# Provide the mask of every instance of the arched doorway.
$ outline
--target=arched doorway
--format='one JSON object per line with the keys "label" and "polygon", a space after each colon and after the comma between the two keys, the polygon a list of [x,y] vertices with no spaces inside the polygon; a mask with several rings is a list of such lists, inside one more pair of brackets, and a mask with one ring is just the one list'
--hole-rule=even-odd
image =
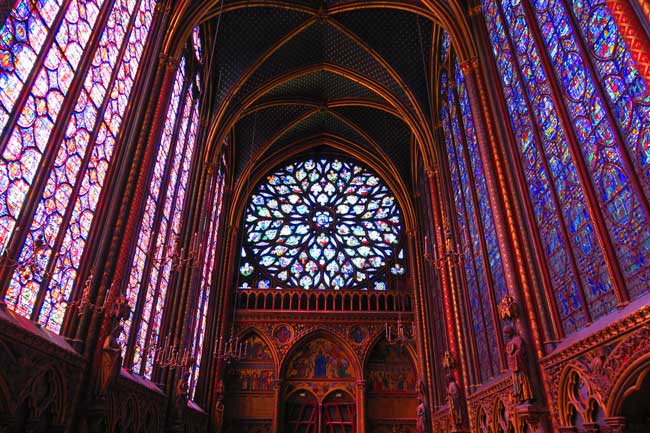
{"label": "arched doorway", "polygon": [[286,403],[285,416],[285,424],[284,433],[318,433],[318,403],[316,397],[310,392],[306,390],[298,390],[289,396]]}
{"label": "arched doorway", "polygon": [[356,416],[356,409],[354,399],[346,392],[336,390],[327,395],[323,401],[322,408],[322,433],[356,433],[356,427],[355,418]]}

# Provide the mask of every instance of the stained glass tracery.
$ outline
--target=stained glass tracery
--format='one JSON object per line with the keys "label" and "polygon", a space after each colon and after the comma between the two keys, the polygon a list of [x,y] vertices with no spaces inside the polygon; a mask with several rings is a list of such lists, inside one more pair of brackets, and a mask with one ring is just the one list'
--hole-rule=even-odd
{"label": "stained glass tracery", "polygon": [[[103,185],[153,17],[154,0],[76,1],[40,1],[18,1],[0,30],[0,119],[1,141],[0,176],[8,181],[0,184],[0,246],[5,247],[10,240],[22,245],[16,258],[19,265],[36,260],[34,270],[18,266],[11,280],[5,300],[10,308],[25,316],[31,316],[47,328],[56,332],[60,330]],[[39,201],[33,210],[24,213],[23,205],[29,193]],[[24,235],[14,231],[17,224],[29,228]],[[61,138],[52,133],[55,129],[65,131]]]}
{"label": "stained glass tracery", "polygon": [[448,158],[448,166],[451,179],[455,212],[464,259],[465,280],[470,304],[474,338],[478,357],[483,363],[480,369],[481,380],[486,380],[500,372],[499,358],[499,347],[495,337],[498,324],[494,323],[491,313],[494,307],[490,297],[491,289],[500,294],[505,293],[505,283],[487,191],[477,147],[478,145],[462,73],[454,59],[449,70],[443,69],[440,79],[441,113],[442,127]]}
{"label": "stained glass tracery", "polygon": [[[621,295],[615,296],[614,283],[619,271],[626,286],[617,289],[633,298],[647,292],[649,272],[650,225],[648,219],[648,161],[645,142],[650,126],[648,90],[616,25],[606,2],[602,0],[582,1],[537,0],[533,2],[483,0],[485,18],[511,121],[520,150],[520,158],[536,220],[549,264],[549,275],[564,331],[568,333],[614,310]],[[610,267],[606,265],[605,251],[609,254]]]}
{"label": "stained glass tracery", "polygon": [[385,290],[394,278],[405,273],[404,254],[401,245],[402,227],[401,214],[395,198],[381,179],[356,163],[339,159],[320,158],[294,162],[271,174],[256,188],[248,204],[244,221],[244,237],[241,253],[240,272],[244,287],[275,288],[334,289],[353,288]]}
{"label": "stained glass tracery", "polygon": [[215,179],[214,186],[214,191],[211,198],[212,204],[206,240],[206,252],[201,279],[201,287],[198,296],[194,321],[194,343],[192,348],[193,358],[195,361],[191,372],[190,391],[192,398],[194,398],[203,352],[203,344],[207,323],[209,302],[213,277],[217,256],[217,242],[219,238],[220,220],[221,212],[223,204],[223,198],[225,177],[221,170],[219,170]]}

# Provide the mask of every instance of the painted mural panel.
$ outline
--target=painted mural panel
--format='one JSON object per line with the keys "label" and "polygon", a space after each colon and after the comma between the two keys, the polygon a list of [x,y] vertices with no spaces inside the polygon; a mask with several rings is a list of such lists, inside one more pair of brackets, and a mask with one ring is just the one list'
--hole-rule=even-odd
{"label": "painted mural panel", "polygon": [[347,355],[339,346],[324,338],[317,338],[303,345],[293,356],[287,368],[287,379],[318,379],[347,378],[352,378],[351,365]]}
{"label": "painted mural panel", "polygon": [[256,334],[252,334],[244,339],[247,349],[246,357],[239,362],[236,366],[229,371],[227,385],[228,391],[241,392],[271,392],[275,375],[275,368],[272,355],[266,343]]}
{"label": "painted mural panel", "polygon": [[416,373],[409,356],[405,349],[395,345],[391,345],[385,340],[381,340],[375,347],[371,353],[366,371],[366,379],[369,392],[380,393],[416,393]]}

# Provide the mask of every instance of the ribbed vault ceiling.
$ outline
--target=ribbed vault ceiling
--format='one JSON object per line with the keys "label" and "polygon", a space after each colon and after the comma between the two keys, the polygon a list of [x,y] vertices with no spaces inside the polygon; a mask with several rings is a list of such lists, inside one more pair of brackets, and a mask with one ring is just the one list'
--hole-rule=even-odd
{"label": "ribbed vault ceiling", "polygon": [[268,1],[229,1],[213,4],[204,15],[210,18],[202,24],[202,33],[206,42],[208,79],[212,111],[211,126],[215,139],[233,131],[236,151],[235,173],[238,177],[250,164],[267,159],[272,155],[282,155],[301,143],[319,143],[326,146],[330,141],[349,144],[378,156],[408,187],[411,183],[414,125],[430,132],[432,109],[430,98],[436,45],[441,29],[434,21],[428,9],[417,1],[330,1]]}

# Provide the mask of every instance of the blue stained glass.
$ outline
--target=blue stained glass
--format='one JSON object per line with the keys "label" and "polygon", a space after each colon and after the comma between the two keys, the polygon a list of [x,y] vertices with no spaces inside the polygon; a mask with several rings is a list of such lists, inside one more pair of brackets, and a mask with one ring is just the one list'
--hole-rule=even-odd
{"label": "blue stained glass", "polygon": [[245,218],[245,239],[242,249],[242,256],[255,257],[255,263],[245,262],[240,267],[240,275],[248,278],[253,287],[300,287],[307,289],[375,288],[377,279],[386,280],[386,274],[402,275],[404,267],[397,255],[402,233],[401,213],[393,196],[379,178],[365,169],[349,161],[322,158],[295,162],[266,177],[266,181],[259,185],[250,200]]}
{"label": "blue stained glass", "polygon": [[[584,193],[568,148],[566,134],[557,116],[558,111],[554,102],[546,74],[541,65],[539,54],[531,36],[529,28],[525,25],[513,27],[511,35],[524,84],[533,109],[533,114],[540,129],[540,134],[544,142],[542,147],[557,192],[557,196],[562,202],[559,206],[563,215],[576,266],[579,271],[583,289],[592,317],[596,318],[613,308],[615,301],[610,279],[602,251],[598,248],[594,248],[586,255],[584,245],[598,245],[591,221],[585,217],[588,215]],[[509,22],[526,22],[521,3],[503,3],[505,16]],[[577,293],[566,298],[572,299],[575,305],[579,305],[580,299]],[[592,290],[596,287],[604,289]],[[584,239],[590,239],[587,244]]]}
{"label": "blue stained glass", "polygon": [[[631,188],[629,179],[634,175],[624,161],[622,143],[618,143],[613,125],[607,115],[604,102],[598,91],[595,79],[585,62],[587,57],[581,51],[578,37],[573,30],[569,15],[563,3],[556,0],[536,1],[534,12],[557,78],[562,84],[562,89],[566,97],[565,102],[577,136],[586,166],[590,173],[609,234],[628,288],[632,293],[648,291],[646,283],[650,261],[650,228],[647,217],[640,208],[641,196]],[[594,319],[611,311],[616,307],[615,297],[598,285],[594,285],[592,295],[587,294]],[[608,23],[604,13],[607,9],[600,6],[591,17],[591,33],[595,35],[597,29],[603,29]],[[572,70],[581,70],[583,78],[577,82],[566,81]],[[604,43],[600,54],[614,54],[610,44]],[[579,86],[581,91],[579,100],[571,97]],[[625,209],[621,212],[610,212],[613,202],[618,202],[614,209]],[[586,5],[583,1],[573,6],[579,10]],[[610,36],[615,36],[615,26],[609,26]],[[639,271],[639,259],[646,265]],[[601,62],[596,61],[596,65],[607,66]],[[626,139],[635,140],[633,134]],[[630,216],[636,217],[636,221],[632,222]]]}
{"label": "blue stained glass", "polygon": [[[564,331],[568,333],[583,326],[586,320],[579,294],[576,276],[571,265],[571,251],[577,249],[572,247],[582,230],[589,234],[593,233],[586,210],[585,200],[577,182],[574,165],[569,155],[562,129],[540,127],[545,124],[558,125],[557,120],[549,121],[554,115],[552,110],[535,110],[535,101],[548,100],[545,96],[550,93],[545,75],[538,63],[530,62],[525,55],[514,58],[496,2],[486,0],[484,7],[487,25],[512,124],[519,147],[522,167],[544,251],[550,270],[549,275]],[[604,282],[609,282],[600,247],[596,245],[590,256],[580,256],[576,259],[583,284],[603,278]],[[578,220],[569,214],[568,209],[582,209],[584,217]],[[565,220],[573,235],[564,236],[561,230]],[[519,62],[526,88],[516,73],[518,68],[515,62]],[[535,132],[536,120],[540,126],[539,133],[540,142]],[[527,102],[529,97],[533,109],[531,114]],[[556,202],[559,197],[563,198],[563,203]],[[534,46],[527,51],[534,53]],[[546,158],[548,166],[543,163]]]}
{"label": "blue stained glass", "polygon": [[[616,122],[622,133],[632,163],[647,197],[650,190],[650,116],[650,90],[639,73],[638,69],[605,1],[601,0],[578,1],[572,0],[569,4],[575,17],[578,28],[589,49],[597,77],[604,90],[604,95],[614,115]],[[648,285],[644,282],[650,278],[648,269],[647,252],[650,242],[646,229],[639,228],[648,220],[640,208],[631,212],[619,198],[616,205],[609,204],[607,208],[614,221],[620,221],[623,226],[636,227],[637,239],[620,240],[620,242],[639,246],[630,250],[631,257],[628,263],[630,274],[640,273],[639,282],[628,287],[632,300],[646,292]],[[609,190],[608,194],[613,195],[613,191]]]}
{"label": "blue stained glass", "polygon": [[477,225],[476,212],[471,197],[472,191],[468,176],[467,166],[463,152],[463,144],[461,130],[458,122],[456,105],[453,95],[453,90],[449,84],[447,72],[443,71],[441,75],[441,114],[443,129],[449,162],[449,168],[454,196],[458,224],[465,255],[464,262],[465,274],[471,306],[473,326],[479,360],[490,361],[490,369],[486,368],[481,369],[482,380],[486,380],[498,372],[498,346],[495,342],[495,325],[489,316],[491,310],[488,283],[484,266],[484,259],[481,252],[480,235]]}
{"label": "blue stained glass", "polygon": [[507,291],[496,234],[486,183],[478,147],[478,143],[472,114],[463,76],[459,64],[455,63],[455,76],[460,109],[465,129],[466,142],[478,200],[484,235],[487,246],[489,262],[493,280],[496,298],[498,301],[507,295]]}

